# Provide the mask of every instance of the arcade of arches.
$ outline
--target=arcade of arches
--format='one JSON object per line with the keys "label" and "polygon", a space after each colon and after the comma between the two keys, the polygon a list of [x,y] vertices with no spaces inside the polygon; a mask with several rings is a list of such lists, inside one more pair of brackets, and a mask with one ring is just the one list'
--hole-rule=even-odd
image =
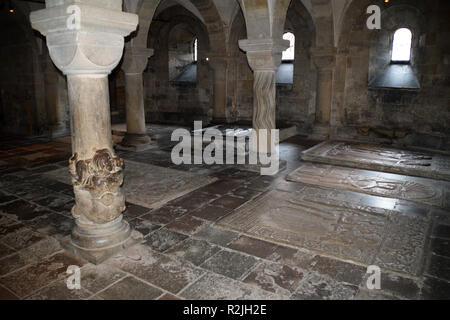
{"label": "arcade of arches", "polygon": [[[441,0],[75,0],[0,0],[0,298],[11,299],[450,299],[450,46],[449,1]],[[223,147],[217,138],[224,138],[227,149],[244,134],[257,133],[260,145],[244,145],[245,160],[256,151],[257,164],[174,164],[172,152],[179,141],[170,139],[175,129],[183,129],[197,142],[196,120],[215,131],[215,158]],[[68,290],[66,284],[68,266],[80,266],[82,277],[81,290]],[[367,267],[376,266],[382,271],[381,290],[371,290],[367,285]],[[374,5],[380,7],[380,29],[369,29],[367,7]],[[279,170],[272,175],[261,175],[264,157],[278,162]],[[278,129],[280,141],[274,145],[261,143],[265,132]],[[191,148],[194,155],[212,149],[201,142]]]}

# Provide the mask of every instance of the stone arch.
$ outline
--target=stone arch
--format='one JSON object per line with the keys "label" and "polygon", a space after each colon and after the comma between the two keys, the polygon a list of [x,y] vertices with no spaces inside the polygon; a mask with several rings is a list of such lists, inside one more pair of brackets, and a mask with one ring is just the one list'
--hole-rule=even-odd
{"label": "stone arch", "polygon": [[[147,72],[143,73],[146,86],[146,107],[151,119],[164,123],[175,123],[185,125],[192,124],[194,120],[202,120],[208,123],[212,104],[212,97],[206,93],[212,92],[213,75],[206,59],[210,55],[211,49],[207,28],[200,19],[184,7],[177,5],[164,10],[153,20],[149,32],[148,45],[155,48],[154,56],[150,58]],[[171,32],[180,25],[184,25],[188,31],[199,39],[199,45],[197,67],[197,83],[185,82],[174,82],[169,76],[169,42]]]}
{"label": "stone arch", "polygon": [[[198,10],[203,18],[207,29],[212,52],[217,53],[222,53],[226,52],[226,38],[221,18],[213,1],[211,0],[190,0]],[[143,47],[147,44],[149,29],[155,13],[159,5],[163,0],[143,0],[141,6],[138,11],[139,19],[139,27],[134,39],[132,41],[137,45]]]}

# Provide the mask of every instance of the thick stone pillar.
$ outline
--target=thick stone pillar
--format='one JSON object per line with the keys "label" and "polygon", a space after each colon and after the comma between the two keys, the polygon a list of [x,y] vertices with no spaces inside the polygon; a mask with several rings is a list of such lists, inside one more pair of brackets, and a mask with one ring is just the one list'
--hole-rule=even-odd
{"label": "thick stone pillar", "polygon": [[333,87],[333,75],[336,62],[336,48],[312,48],[311,51],[312,59],[317,69],[317,82],[316,105],[316,121],[313,135],[315,138],[328,139],[330,134],[330,125]]}
{"label": "thick stone pillar", "polygon": [[108,75],[121,60],[124,44],[124,37],[136,29],[138,19],[136,15],[122,12],[122,0],[110,0],[106,2],[102,0],[46,0],[46,9],[33,12],[31,18],[32,27],[46,36],[50,55],[56,66],[67,76],[71,121],[73,155],[69,161],[69,168],[72,178],[76,203],[72,210],[76,223],[71,238],[63,243],[65,247],[93,263],[100,263],[112,255],[134,242],[129,224],[122,219],[122,213],[125,209],[125,198],[121,187],[123,183],[123,161],[114,154],[111,132],[108,81]]}
{"label": "thick stone pillar", "polygon": [[214,71],[214,100],[213,119],[213,123],[227,123],[226,107],[227,109],[227,80],[228,66],[228,62],[226,57],[212,57],[210,61],[210,65]]}
{"label": "thick stone pillar", "polygon": [[253,128],[260,138],[259,130],[266,129],[268,134],[267,138],[268,144],[267,148],[263,148],[259,147],[258,153],[270,153],[270,143],[271,139],[270,132],[272,129],[276,129],[276,72],[281,63],[282,56],[282,52],[289,47],[289,41],[281,39],[253,39],[251,40],[240,40],[239,43],[241,49],[247,52],[247,56],[250,66],[254,72],[253,121]]}
{"label": "thick stone pillar", "polygon": [[132,45],[126,47],[122,69],[125,74],[126,110],[127,132],[123,140],[117,148],[134,151],[141,151],[146,150],[153,146],[151,138],[147,134],[146,127],[143,80],[143,72],[147,66],[148,60],[153,54],[153,49],[133,47]]}

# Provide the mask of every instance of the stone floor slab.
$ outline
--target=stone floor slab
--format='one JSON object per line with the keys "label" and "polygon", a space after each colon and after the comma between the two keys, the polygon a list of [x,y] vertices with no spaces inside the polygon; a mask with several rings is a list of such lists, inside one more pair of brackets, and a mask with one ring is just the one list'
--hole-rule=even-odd
{"label": "stone floor slab", "polygon": [[240,278],[254,266],[258,262],[255,258],[235,252],[225,250],[218,253],[201,265],[201,267],[236,280]]}
{"label": "stone floor slab", "polygon": [[304,272],[300,269],[274,263],[262,262],[246,276],[243,282],[260,287],[261,289],[278,294],[288,296],[292,295],[298,287],[301,280],[303,278]]}
{"label": "stone floor slab", "polygon": [[285,300],[286,296],[280,296],[251,286],[220,275],[208,273],[207,274],[185,290],[180,295],[184,298],[190,300],[269,300]]}
{"label": "stone floor slab", "polygon": [[219,226],[239,231],[248,235],[278,243],[283,243],[306,249],[313,252],[337,257],[343,260],[349,260],[361,264],[368,265],[372,264],[375,258],[378,265],[389,269],[413,274],[417,274],[420,270],[429,221],[421,217],[403,215],[395,211],[364,205],[357,199],[352,201],[339,201],[325,196],[319,189],[311,187],[305,187],[295,192],[286,192],[279,190],[273,190],[239,209],[219,222]]}
{"label": "stone floor slab", "polygon": [[102,299],[109,300],[154,300],[163,294],[161,290],[147,284],[133,277],[126,277],[100,293],[96,295]]}
{"label": "stone floor slab", "polygon": [[106,262],[107,264],[120,269],[148,282],[173,294],[176,294],[204,274],[204,271],[158,253],[153,251],[147,245],[137,245],[112,258]]}
{"label": "stone floor slab", "polygon": [[154,250],[159,252],[163,252],[171,248],[181,242],[188,238],[187,236],[167,229],[161,229],[156,231],[150,235],[146,238],[145,244],[152,248]]}
{"label": "stone floor slab", "polygon": [[358,287],[353,285],[337,281],[327,276],[324,276],[315,272],[310,272],[305,274],[301,281],[297,290],[290,298],[294,300],[349,300],[354,298],[358,292]]}
{"label": "stone floor slab", "polygon": [[[124,191],[128,202],[148,208],[157,208],[188,193],[214,182],[216,179],[203,175],[179,171],[148,164],[139,163],[132,161],[126,161],[125,168],[125,176]],[[47,173],[46,177],[68,184],[71,184],[69,175],[67,169],[63,168]]]}
{"label": "stone floor slab", "polygon": [[84,262],[64,253],[59,253],[38,263],[17,271],[4,277],[0,278],[0,283],[22,298],[31,294],[35,291],[46,286],[54,281],[61,280],[67,276],[66,272],[69,266],[74,265],[81,267],[83,266]]}
{"label": "stone floor slab", "polygon": [[221,250],[218,246],[213,245],[203,240],[198,240],[190,238],[176,246],[166,252],[167,254],[190,262],[197,266],[201,265],[206,260]]}
{"label": "stone floor slab", "polygon": [[341,189],[369,194],[378,196],[401,199],[442,207],[444,207],[445,189],[450,187],[450,185],[429,179],[411,177],[400,175],[341,167],[309,163],[303,163],[297,170],[287,176],[288,181],[321,186],[329,188]]}
{"label": "stone floor slab", "polygon": [[396,173],[427,178],[438,179],[450,181],[450,157],[439,154],[432,154],[396,149],[396,148],[352,142],[327,141],[308,150],[302,153],[302,159],[306,161],[342,166],[387,172],[390,173]]}

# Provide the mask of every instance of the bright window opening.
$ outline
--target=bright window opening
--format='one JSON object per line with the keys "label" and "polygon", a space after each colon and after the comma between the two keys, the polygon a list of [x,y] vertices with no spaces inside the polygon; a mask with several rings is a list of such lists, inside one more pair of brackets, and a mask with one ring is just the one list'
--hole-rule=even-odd
{"label": "bright window opening", "polygon": [[412,34],[410,30],[406,28],[401,28],[396,31],[394,35],[392,53],[392,62],[409,62],[411,58]]}
{"label": "bright window opening", "polygon": [[193,56],[194,62],[197,62],[198,60],[198,40],[196,37],[193,44]]}
{"label": "bright window opening", "polygon": [[290,47],[282,53],[282,59],[283,61],[294,60],[295,58],[295,36],[293,33],[289,32],[288,32],[283,35],[283,39],[285,40],[289,40],[290,43]]}

